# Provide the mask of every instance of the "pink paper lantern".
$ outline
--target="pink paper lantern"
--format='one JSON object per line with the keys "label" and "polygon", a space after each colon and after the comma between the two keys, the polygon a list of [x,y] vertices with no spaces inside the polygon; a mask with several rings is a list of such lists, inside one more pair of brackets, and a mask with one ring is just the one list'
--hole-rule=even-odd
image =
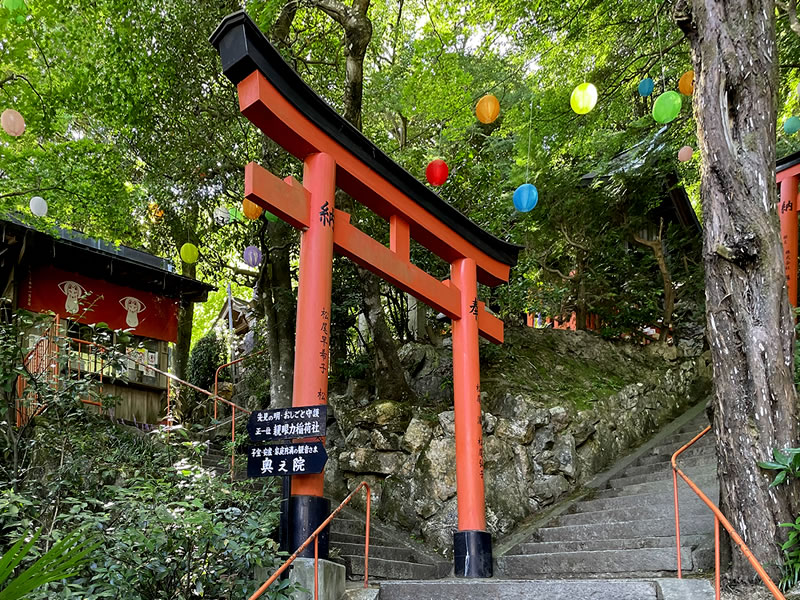
{"label": "pink paper lantern", "polygon": [[6,109],[0,116],[0,124],[5,132],[11,136],[18,137],[24,133],[26,126],[23,116],[17,111],[13,109]]}
{"label": "pink paper lantern", "polygon": [[688,162],[692,157],[694,152],[693,148],[687,145],[681,148],[678,153],[678,160],[681,162]]}

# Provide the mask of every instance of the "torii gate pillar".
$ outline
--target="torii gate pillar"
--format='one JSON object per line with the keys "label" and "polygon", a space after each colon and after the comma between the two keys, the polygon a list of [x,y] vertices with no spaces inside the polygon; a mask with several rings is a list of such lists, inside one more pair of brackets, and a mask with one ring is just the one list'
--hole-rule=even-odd
{"label": "torii gate pillar", "polygon": [[486,530],[484,472],[480,391],[480,377],[478,327],[477,274],[475,261],[468,258],[460,258],[451,265],[451,280],[454,286],[460,290],[461,318],[453,321],[452,327],[453,345],[453,368],[458,516],[458,530],[454,535],[455,576],[488,578],[492,576],[491,536]]}
{"label": "torii gate pillar", "polygon": [[[300,251],[293,393],[292,405],[296,407],[327,404],[333,249],[333,226],[336,162],[329,154],[313,153],[304,160],[303,184],[309,195],[309,213],[315,217],[310,219],[308,228],[301,234]],[[330,514],[330,501],[323,496],[324,473],[310,475],[295,475],[292,479],[289,507],[289,544],[292,549],[299,547]],[[319,557],[328,558],[328,531],[319,537]],[[313,546],[309,546],[302,556],[313,557]]]}

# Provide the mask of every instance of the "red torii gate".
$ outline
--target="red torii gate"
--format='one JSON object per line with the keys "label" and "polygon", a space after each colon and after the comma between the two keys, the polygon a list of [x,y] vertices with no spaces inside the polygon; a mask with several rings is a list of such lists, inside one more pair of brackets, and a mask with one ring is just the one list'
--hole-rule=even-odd
{"label": "red torii gate", "polygon": [[784,252],[784,258],[788,292],[791,304],[796,308],[798,297],[798,208],[797,204],[798,188],[800,181],[800,152],[778,160],[776,166],[776,180],[779,187],[779,197],[778,208],[780,219],[781,234]]}
{"label": "red torii gate", "polygon": [[[456,465],[458,500],[458,530],[454,535],[455,575],[467,577],[492,577],[491,535],[486,531],[482,444],[478,335],[502,344],[503,324],[477,299],[477,283],[493,286],[508,281],[510,268],[516,264],[519,247],[498,239],[475,224],[390,159],[311,90],[283,59],[243,10],[225,18],[209,40],[220,53],[224,73],[238,88],[241,112],[263,132],[304,163],[303,184],[291,178],[282,180],[253,162],[245,167],[245,196],[301,231],[293,406],[305,406],[327,402],[332,260],[334,249],[452,319]],[[323,474],[293,477],[289,507],[290,551],[298,547],[330,513],[330,502],[323,497]],[[334,196],[337,186],[390,223],[389,249],[351,224],[350,215],[334,208]],[[411,237],[452,265],[450,279],[442,283],[410,262]],[[327,557],[327,534],[320,542],[320,556]]]}

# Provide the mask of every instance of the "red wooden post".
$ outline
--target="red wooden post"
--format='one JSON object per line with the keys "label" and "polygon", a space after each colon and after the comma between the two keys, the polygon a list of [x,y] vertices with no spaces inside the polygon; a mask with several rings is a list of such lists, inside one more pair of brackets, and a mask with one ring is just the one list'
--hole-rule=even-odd
{"label": "red wooden post", "polygon": [[798,225],[797,202],[799,174],[784,178],[780,182],[780,192],[779,209],[781,233],[784,252],[784,257],[789,299],[793,306],[797,306],[798,282]]}
{"label": "red wooden post", "polygon": [[[293,391],[292,406],[327,404],[333,246],[333,225],[336,163],[330,155],[322,153],[308,155],[304,164],[303,186],[310,193],[309,214],[309,227],[301,234]],[[298,547],[326,518],[330,510],[330,502],[323,497],[324,473],[309,475],[297,475],[292,477],[289,511],[289,539],[291,550]],[[320,548],[321,558],[328,558],[327,535]]]}
{"label": "red wooden post", "polygon": [[478,333],[477,271],[475,260],[461,257],[451,264],[451,281],[460,292],[461,318],[454,320],[452,325],[453,347],[453,368],[457,486],[458,492],[458,530],[454,536],[455,562],[455,575],[465,577],[492,577],[491,535],[486,532],[482,429],[480,397],[480,375]]}

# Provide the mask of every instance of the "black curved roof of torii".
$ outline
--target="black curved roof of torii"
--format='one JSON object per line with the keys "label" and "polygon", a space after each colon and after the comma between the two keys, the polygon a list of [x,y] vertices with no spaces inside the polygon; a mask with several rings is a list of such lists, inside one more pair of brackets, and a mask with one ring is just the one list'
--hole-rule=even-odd
{"label": "black curved roof of torii", "polygon": [[[521,247],[502,240],[482,228],[444,200],[384,153],[313,91],[289,65],[244,11],[239,11],[224,18],[209,40],[220,53],[224,74],[236,85],[256,69],[292,104],[316,126],[403,193],[463,238],[492,258],[509,266],[515,266]],[[240,28],[239,35],[229,35],[235,28]]]}

